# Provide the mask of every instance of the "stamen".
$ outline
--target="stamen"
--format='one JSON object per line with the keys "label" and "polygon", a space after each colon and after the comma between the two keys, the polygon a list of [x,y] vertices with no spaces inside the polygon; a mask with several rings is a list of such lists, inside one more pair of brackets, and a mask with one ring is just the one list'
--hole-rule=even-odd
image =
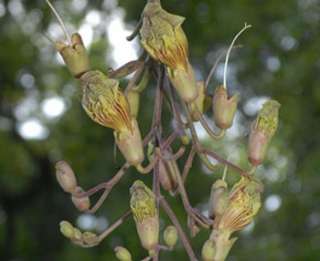
{"label": "stamen", "polygon": [[249,25],[246,24],[248,23],[245,23],[245,26],[237,33],[228,49],[225,61],[224,68],[224,74],[223,87],[226,88],[227,88],[226,82],[227,70],[228,62],[231,51],[235,43],[235,42],[237,39],[243,32],[253,26]]}
{"label": "stamen", "polygon": [[47,3],[50,8],[56,17],[61,27],[65,37],[67,41],[71,44],[71,37],[68,33],[65,25],[62,19],[57,11],[54,7],[49,0],[46,0]]}

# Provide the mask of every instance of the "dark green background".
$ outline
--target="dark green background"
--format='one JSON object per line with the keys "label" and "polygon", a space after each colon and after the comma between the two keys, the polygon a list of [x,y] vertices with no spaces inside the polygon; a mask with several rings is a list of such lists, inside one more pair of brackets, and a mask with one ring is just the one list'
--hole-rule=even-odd
{"label": "dark green background", "polygon": [[[241,93],[239,108],[241,122],[245,128],[244,135],[234,140],[219,144],[210,144],[222,155],[232,158],[238,155],[238,162],[243,168],[247,166],[245,151],[249,123],[253,118],[243,110],[248,99],[264,96],[276,98],[282,105],[279,130],[274,139],[264,166],[257,170],[265,185],[263,201],[271,195],[276,195],[281,198],[280,208],[272,213],[263,207],[255,221],[255,227],[249,232],[240,234],[228,260],[320,260],[320,182],[319,178],[320,158],[320,4],[319,0],[256,0],[204,1],[163,0],[163,6],[170,11],[187,17],[184,27],[189,40],[192,63],[202,75],[206,75],[218,52],[229,44],[234,34],[242,28],[245,21],[254,26],[238,40],[245,47],[235,50],[231,58],[233,73],[228,82],[231,91]],[[140,246],[132,219],[126,223],[99,246],[91,249],[82,249],[73,245],[59,234],[58,225],[63,218],[75,223],[79,214],[57,184],[54,177],[54,162],[63,158],[72,164],[83,187],[88,188],[111,177],[124,161],[118,153],[117,160],[113,160],[113,136],[111,130],[101,127],[91,121],[80,106],[78,86],[64,66],[57,64],[53,47],[43,36],[50,23],[56,21],[44,1],[0,0],[5,12],[0,18],[0,260],[115,260],[112,248],[119,244],[126,246],[133,254],[135,261],[147,254]],[[36,109],[28,116],[38,118],[51,132],[46,140],[25,140],[18,132],[19,120],[14,112],[17,106],[29,95],[34,95]],[[132,170],[120,183],[98,213],[98,217],[105,216],[110,223],[128,208],[130,183],[141,176]],[[212,182],[221,175],[221,171],[209,176],[205,175],[197,159],[187,182],[187,188],[193,205],[206,203]],[[53,2],[66,22],[78,28],[87,12],[93,9],[98,10],[104,18],[109,17],[113,9],[108,10],[102,1],[90,1],[81,12],[75,13],[70,6],[71,1],[61,0]],[[105,31],[104,24],[97,26],[93,42],[89,48],[91,60],[95,68],[106,70],[105,53],[111,51]],[[51,95],[64,96],[68,105],[67,110],[59,119],[47,120],[39,108],[41,101]],[[147,132],[151,119],[153,91],[151,84],[143,97],[143,105],[139,117],[143,135]],[[141,0],[119,0],[119,5],[126,13],[125,18],[127,23],[134,25],[145,3]],[[161,254],[160,260],[188,260],[180,244],[171,254]],[[194,249],[199,253],[203,242],[208,236],[208,232],[201,232],[193,241]],[[185,215],[179,199],[171,201],[180,220],[185,225]],[[29,89],[21,84],[21,75],[27,73],[33,75],[35,81]],[[210,85],[211,90],[221,82],[215,78]],[[17,15],[19,3],[23,5],[24,12]],[[166,217],[161,213],[162,225],[168,224]],[[150,185],[151,177],[143,177],[144,181]],[[268,176],[275,172],[277,179]],[[170,118],[166,112],[165,123]],[[27,23],[32,23],[29,31]],[[271,67],[273,61],[277,67]]]}

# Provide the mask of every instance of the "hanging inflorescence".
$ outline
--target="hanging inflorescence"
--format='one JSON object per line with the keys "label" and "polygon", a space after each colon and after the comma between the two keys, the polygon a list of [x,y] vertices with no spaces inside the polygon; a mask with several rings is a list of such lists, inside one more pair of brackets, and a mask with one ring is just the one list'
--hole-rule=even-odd
{"label": "hanging inflorescence", "polygon": [[[187,236],[165,197],[167,192],[174,197],[180,197],[188,218],[187,225],[192,238],[203,228],[211,231],[210,237],[203,245],[201,253],[203,261],[224,261],[236,239],[232,235],[252,222],[260,208],[263,185],[254,174],[257,166],[263,162],[269,144],[277,129],[280,104],[274,100],[270,100],[265,103],[251,127],[248,145],[248,159],[252,167],[246,170],[221,157],[215,152],[205,147],[200,143],[194,125],[194,121],[199,121],[213,141],[223,139],[226,131],[232,126],[238,103],[238,95],[230,96],[227,87],[227,72],[229,56],[237,38],[251,26],[246,24],[242,30],[235,36],[226,54],[223,84],[217,87],[212,97],[208,94],[207,89],[210,75],[206,81],[196,81],[194,70],[189,60],[188,41],[181,25],[186,18],[169,13],[162,8],[159,0],[149,0],[142,13],[141,19],[135,31],[127,40],[131,40],[140,33],[140,42],[144,52],[139,59],[128,63],[118,69],[104,72],[91,68],[88,55],[80,35],[76,33],[69,36],[61,19],[51,3],[47,1],[60,23],[65,33],[65,41],[55,41],[55,47],[62,57],[71,74],[79,81],[82,89],[82,106],[89,117],[98,124],[113,129],[115,142],[126,161],[120,170],[109,180],[86,191],[78,185],[75,174],[67,162],[59,161],[56,165],[56,175],[58,182],[65,192],[70,193],[73,204],[79,211],[93,213],[98,210],[111,191],[130,167],[134,167],[138,173],[153,175],[153,188],[149,188],[140,180],[135,181],[130,188],[131,197],[128,210],[106,230],[99,235],[86,231],[82,232],[67,221],[60,222],[60,229],[63,235],[79,246],[90,247],[97,245],[128,218],[133,216],[142,247],[148,251],[148,255],[144,260],[158,260],[160,251],[171,251],[180,239],[191,261],[198,259]],[[218,166],[224,166],[223,177],[213,183],[210,194],[209,215],[205,216],[190,204],[184,184],[196,155],[211,172],[216,171]],[[141,92],[145,90],[152,78],[156,79],[153,120],[148,134],[142,139],[140,132],[138,117]],[[162,109],[165,104],[169,104],[174,124],[171,134],[164,138],[162,123]],[[163,209],[172,222],[163,232],[164,245],[159,245],[159,215]],[[229,167],[241,175],[239,181],[230,188],[225,178]],[[119,246],[114,249],[118,260],[127,261],[132,260],[131,254],[125,247]],[[203,115],[211,106],[213,110],[213,119],[218,131],[212,129]],[[129,81],[125,91],[119,86],[119,79],[134,72],[134,76]],[[99,200],[91,207],[90,197],[99,191],[103,191]],[[181,172],[177,162],[188,151],[188,157]],[[179,149],[173,153],[172,146],[173,142],[179,143]],[[210,159],[214,159],[219,163],[214,165]]]}

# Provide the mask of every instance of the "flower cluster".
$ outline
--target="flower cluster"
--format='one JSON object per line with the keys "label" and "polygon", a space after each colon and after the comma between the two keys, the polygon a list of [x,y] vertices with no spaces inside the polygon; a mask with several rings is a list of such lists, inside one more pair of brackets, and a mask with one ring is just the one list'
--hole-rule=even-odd
{"label": "flower cluster", "polygon": [[[245,25],[243,29],[237,33],[227,51],[224,72],[224,81],[211,95],[208,91],[208,81],[196,81],[194,70],[190,62],[187,38],[182,28],[184,17],[170,13],[163,9],[159,0],[149,0],[142,13],[141,20],[131,39],[139,34],[141,44],[145,51],[139,60],[130,62],[115,70],[104,72],[91,68],[87,52],[79,33],[72,34],[68,43],[60,41],[55,42],[55,48],[61,55],[72,76],[80,83],[82,94],[82,106],[87,115],[95,122],[104,127],[112,129],[115,142],[125,160],[124,166],[110,179],[86,191],[79,186],[75,174],[69,164],[60,160],[56,165],[56,178],[62,189],[71,195],[72,202],[79,211],[93,213],[99,208],[131,165],[141,174],[148,174],[152,172],[153,183],[152,190],[146,185],[148,181],[136,180],[130,188],[130,200],[127,211],[105,231],[98,235],[88,231],[82,232],[67,221],[61,221],[60,226],[61,233],[74,243],[83,247],[90,247],[98,244],[129,217],[133,216],[140,241],[143,248],[148,251],[148,257],[143,260],[157,259],[160,250],[172,251],[178,240],[182,242],[191,260],[198,260],[189,240],[163,193],[169,193],[172,197],[180,196],[188,219],[187,226],[193,236],[202,229],[212,230],[210,236],[203,245],[201,254],[204,261],[224,261],[237,238],[231,238],[233,233],[241,230],[252,222],[261,207],[261,194],[264,186],[254,175],[257,166],[263,163],[272,138],[277,130],[280,104],[274,100],[270,100],[265,103],[251,127],[248,144],[248,170],[224,159],[216,152],[203,146],[200,142],[194,126],[194,121],[199,121],[209,136],[214,140],[223,139],[225,133],[233,124],[239,98],[239,94],[229,95],[226,83],[228,60],[236,39],[251,25]],[[196,155],[209,170],[217,172],[217,166],[212,164],[212,158],[218,161],[218,165],[226,167],[223,177],[212,184],[208,211],[209,217],[204,216],[197,208],[192,207],[184,185]],[[154,100],[154,110],[150,130],[142,141],[138,118],[141,101],[141,93],[148,87],[151,76],[155,76],[157,82]],[[161,245],[159,217],[161,208],[173,222],[163,230],[163,241],[166,245]],[[114,249],[117,260],[128,261],[133,259],[129,250],[122,246],[118,246]],[[168,104],[172,116],[172,129],[162,124],[162,115],[163,107]],[[231,187],[226,178],[227,168],[231,168],[241,176],[240,180]],[[219,132],[211,128],[204,114],[212,106],[212,118]],[[131,73],[135,75],[128,81],[125,91],[120,85],[120,79]],[[100,191],[104,191],[98,201],[91,207],[90,197]],[[186,151],[190,151],[184,163],[179,162]],[[61,19],[48,0],[49,4],[61,24]],[[173,152],[173,142],[179,146],[177,152]],[[149,162],[147,166],[141,166],[146,157]],[[144,146],[148,144],[148,152],[145,158]]]}

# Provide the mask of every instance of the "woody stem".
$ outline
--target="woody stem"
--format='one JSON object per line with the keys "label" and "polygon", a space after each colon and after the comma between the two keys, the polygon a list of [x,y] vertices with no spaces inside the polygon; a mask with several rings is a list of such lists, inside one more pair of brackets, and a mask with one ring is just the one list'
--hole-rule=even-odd
{"label": "woody stem", "polygon": [[191,261],[196,261],[198,260],[192,248],[189,240],[187,236],[183,230],[175,214],[172,210],[170,206],[163,196],[160,197],[160,202],[161,206],[163,209],[167,214],[176,228],[178,232],[180,238],[189,257]]}

